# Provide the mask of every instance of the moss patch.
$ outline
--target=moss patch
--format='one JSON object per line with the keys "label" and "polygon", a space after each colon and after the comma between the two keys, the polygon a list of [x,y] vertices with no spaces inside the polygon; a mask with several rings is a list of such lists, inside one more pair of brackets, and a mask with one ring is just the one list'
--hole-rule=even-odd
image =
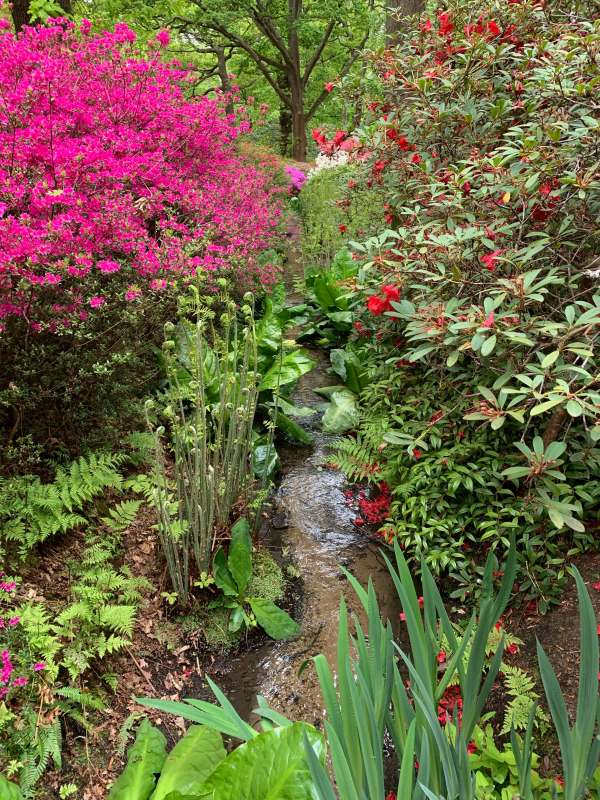
{"label": "moss patch", "polygon": [[[198,602],[189,613],[179,619],[183,635],[199,633],[209,649],[221,652],[226,652],[234,648],[247,633],[245,629],[232,633],[228,628],[230,610],[218,607],[209,608],[209,601]],[[258,597],[275,602],[281,601],[285,593],[286,579],[282,569],[266,548],[253,552],[253,573],[247,591],[247,596]]]}

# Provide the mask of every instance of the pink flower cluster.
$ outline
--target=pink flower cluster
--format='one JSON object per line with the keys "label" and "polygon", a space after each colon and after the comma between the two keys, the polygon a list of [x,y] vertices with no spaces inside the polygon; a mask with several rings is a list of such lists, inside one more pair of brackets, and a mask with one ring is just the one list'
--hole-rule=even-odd
{"label": "pink flower cluster", "polygon": [[176,62],[162,63],[159,50],[169,42],[166,30],[157,35],[150,57],[142,60],[136,49],[134,32],[122,23],[114,31],[93,36],[84,20],[79,30],[66,21],[55,21],[48,27],[28,28],[18,37],[0,30],[0,321],[20,317],[35,330],[54,330],[79,323],[110,300],[134,301],[146,290],[159,291],[175,279],[201,270],[242,267],[249,257],[266,248],[277,226],[280,208],[271,174],[240,155],[234,142],[249,126],[224,112],[222,99],[190,98],[186,90],[194,79]]}
{"label": "pink flower cluster", "polygon": [[[3,581],[0,584],[0,592],[5,593],[4,597],[0,593],[0,611],[7,616],[0,616],[0,630],[5,629],[2,642],[3,648],[0,652],[0,701],[5,700],[13,690],[28,685],[31,679],[24,674],[14,674],[25,672],[37,673],[46,670],[46,663],[42,661],[31,663],[27,647],[23,647],[21,630],[21,637],[16,627],[22,628],[21,617],[12,613],[15,609],[14,598],[5,596],[13,593],[16,588],[16,580]],[[25,657],[11,656],[10,646],[13,650],[13,654],[22,652]],[[0,573],[0,578],[4,577],[4,573]]]}

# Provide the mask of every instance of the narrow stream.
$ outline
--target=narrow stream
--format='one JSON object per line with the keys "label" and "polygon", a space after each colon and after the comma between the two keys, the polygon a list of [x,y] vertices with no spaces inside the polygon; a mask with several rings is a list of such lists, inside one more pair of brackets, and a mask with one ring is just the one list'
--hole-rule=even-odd
{"label": "narrow stream", "polygon": [[[257,694],[262,694],[272,707],[291,718],[319,724],[323,716],[321,696],[314,668],[301,669],[306,661],[318,653],[324,653],[333,665],[336,655],[339,602],[343,592],[350,609],[358,613],[358,602],[340,570],[340,565],[351,571],[364,586],[372,578],[384,618],[397,618],[396,592],[377,546],[352,524],[357,512],[349,508],[344,495],[345,479],[340,472],[325,467],[332,438],[322,433],[320,407],[323,401],[312,389],[332,383],[333,377],[327,372],[328,362],[323,350],[311,349],[310,353],[317,366],[299,381],[293,399],[298,405],[315,407],[316,413],[302,421],[313,437],[312,447],[287,446],[280,448],[281,466],[281,481],[273,499],[274,512],[261,534],[261,543],[275,552],[281,552],[296,565],[302,576],[302,598],[296,616],[302,627],[301,634],[294,641],[282,642],[269,641],[257,648],[215,663],[215,679],[244,718],[249,719]],[[301,275],[301,260],[298,253],[299,234],[296,228],[290,228],[291,245],[286,275],[290,302],[300,302],[301,298],[292,296],[293,279]]]}

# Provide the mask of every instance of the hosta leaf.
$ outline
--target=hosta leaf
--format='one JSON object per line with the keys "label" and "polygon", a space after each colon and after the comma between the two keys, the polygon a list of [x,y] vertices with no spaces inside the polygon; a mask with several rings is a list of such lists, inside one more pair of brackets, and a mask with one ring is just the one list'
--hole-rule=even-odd
{"label": "hosta leaf", "polygon": [[262,733],[234,750],[216,769],[207,781],[202,791],[214,800],[313,800],[313,783],[305,753],[304,740],[305,734],[320,761],[324,760],[325,748],[322,735],[313,727],[304,723],[295,723],[285,727],[281,727]]}
{"label": "hosta leaf", "polygon": [[152,795],[150,800],[164,800],[172,792],[177,791],[184,795],[192,795],[199,791],[203,784],[226,755],[221,736],[218,732],[202,725],[192,725],[184,736],[175,746],[165,760],[156,789]]}
{"label": "hosta leaf", "polygon": [[148,800],[155,786],[156,775],[160,773],[166,758],[166,740],[161,731],[145,719],[140,725],[135,741],[128,751],[127,767],[113,785],[108,796],[108,800]]}

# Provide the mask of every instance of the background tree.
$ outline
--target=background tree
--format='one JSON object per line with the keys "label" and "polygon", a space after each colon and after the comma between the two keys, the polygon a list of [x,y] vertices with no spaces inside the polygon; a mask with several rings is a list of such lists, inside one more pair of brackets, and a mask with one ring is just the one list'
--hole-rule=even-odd
{"label": "background tree", "polygon": [[72,4],[71,0],[12,0],[11,7],[11,14],[16,33],[21,31],[24,26],[28,25],[37,20],[46,18],[50,16],[65,15],[69,16],[72,12]]}
{"label": "background tree", "polygon": [[[192,49],[203,58],[202,67],[224,88],[230,70],[242,78],[241,82],[256,85],[256,95],[276,103],[278,111],[279,137],[284,153],[292,139],[291,156],[304,161],[307,155],[307,125],[315,120],[318,111],[332,96],[331,87],[344,78],[356,65],[371,36],[383,29],[383,6],[380,0],[167,0],[136,0],[132,3],[121,0],[93,0],[93,18],[113,22],[124,18],[138,27],[155,28],[168,26],[178,35],[173,51],[180,45],[187,52]],[[90,14],[90,3],[80,3],[81,11]],[[220,66],[214,67],[220,57]]]}

